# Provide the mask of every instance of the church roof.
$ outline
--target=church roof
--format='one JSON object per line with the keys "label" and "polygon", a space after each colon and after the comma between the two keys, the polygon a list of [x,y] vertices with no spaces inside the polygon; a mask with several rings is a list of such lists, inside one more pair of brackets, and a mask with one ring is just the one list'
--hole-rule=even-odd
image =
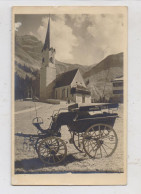
{"label": "church roof", "polygon": [[46,48],[50,49],[50,18],[49,16],[48,26],[45,40],[44,45],[42,51],[48,49]]}
{"label": "church roof", "polygon": [[58,75],[56,79],[56,83],[55,88],[69,85],[71,84],[78,70],[79,69],[73,69],[75,70],[68,71],[64,73]]}

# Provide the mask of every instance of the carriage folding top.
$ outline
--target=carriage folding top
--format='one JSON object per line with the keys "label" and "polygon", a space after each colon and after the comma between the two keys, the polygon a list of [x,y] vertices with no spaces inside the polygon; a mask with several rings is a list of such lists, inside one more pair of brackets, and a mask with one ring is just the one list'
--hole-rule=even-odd
{"label": "carriage folding top", "polygon": [[78,111],[76,110],[83,111],[100,111],[104,109],[111,109],[118,108],[119,105],[117,103],[113,104],[109,103],[94,103],[84,104],[82,103],[80,104],[77,103],[69,106],[68,105],[68,110],[71,111]]}
{"label": "carriage folding top", "polygon": [[42,129],[43,118],[39,117],[34,118],[32,124],[38,129],[39,133],[34,135],[30,135],[30,140],[34,138],[35,142],[34,147],[39,157],[43,163],[53,165],[57,164],[63,161],[67,154],[67,149],[66,142],[61,139],[62,134],[61,127],[62,125],[66,125],[71,135],[70,141],[69,142],[74,144],[75,148],[82,153],[84,152],[86,156],[89,156],[90,158],[97,159],[105,157],[108,157],[112,155],[116,149],[118,141],[117,134],[113,128],[115,121],[118,116],[119,115],[112,110],[118,110],[118,104],[104,103],[93,103],[89,104],[77,104],[69,105],[67,109],[61,108],[58,110],[53,112],[49,128]]}

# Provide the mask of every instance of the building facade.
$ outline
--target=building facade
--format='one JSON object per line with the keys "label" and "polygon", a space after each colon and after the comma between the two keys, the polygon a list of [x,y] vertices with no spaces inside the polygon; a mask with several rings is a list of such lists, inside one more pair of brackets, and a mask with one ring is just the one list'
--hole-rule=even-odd
{"label": "building facade", "polygon": [[73,70],[69,71],[65,73],[58,75],[56,79],[55,90],[55,97],[56,99],[65,100],[69,102],[85,103],[90,103],[91,101],[91,97],[90,93],[87,89],[83,78],[78,68]]}
{"label": "building facade", "polygon": [[123,95],[124,91],[123,82],[124,84],[123,80],[123,76],[122,76],[120,77],[119,77],[113,80],[112,83],[112,88],[113,94],[112,95],[112,99],[114,102],[118,102],[123,103]]}

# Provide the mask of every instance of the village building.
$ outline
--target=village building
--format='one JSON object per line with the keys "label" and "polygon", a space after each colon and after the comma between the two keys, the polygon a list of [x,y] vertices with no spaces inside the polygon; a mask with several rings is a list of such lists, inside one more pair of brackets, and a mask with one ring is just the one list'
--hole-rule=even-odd
{"label": "village building", "polygon": [[47,31],[47,32],[44,44],[42,51],[42,63],[40,71],[40,100],[45,101],[48,99],[55,99],[64,100],[69,102],[84,103],[90,103],[91,101],[91,97],[90,93],[86,87],[84,80],[78,68],[58,75],[56,76],[55,56],[56,50],[50,46],[50,17],[49,19]]}
{"label": "village building", "polygon": [[121,77],[115,78],[112,82],[112,92],[113,90],[112,99],[113,101],[123,103],[123,90],[124,92],[123,87],[123,76],[119,76]]}
{"label": "village building", "polygon": [[69,102],[70,101],[84,103],[89,103],[91,102],[91,98],[90,93],[87,89],[85,83],[81,74],[78,68],[73,70],[69,71],[61,74],[57,76],[56,80],[55,89],[55,97],[56,99],[65,100]]}

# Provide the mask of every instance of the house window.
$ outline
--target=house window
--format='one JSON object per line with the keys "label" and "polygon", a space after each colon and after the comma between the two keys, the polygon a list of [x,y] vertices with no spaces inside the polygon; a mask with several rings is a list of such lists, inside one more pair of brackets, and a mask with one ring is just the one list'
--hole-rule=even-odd
{"label": "house window", "polygon": [[113,87],[122,87],[123,86],[123,82],[119,82],[121,83],[113,83]]}
{"label": "house window", "polygon": [[113,90],[113,94],[123,94],[123,90]]}

